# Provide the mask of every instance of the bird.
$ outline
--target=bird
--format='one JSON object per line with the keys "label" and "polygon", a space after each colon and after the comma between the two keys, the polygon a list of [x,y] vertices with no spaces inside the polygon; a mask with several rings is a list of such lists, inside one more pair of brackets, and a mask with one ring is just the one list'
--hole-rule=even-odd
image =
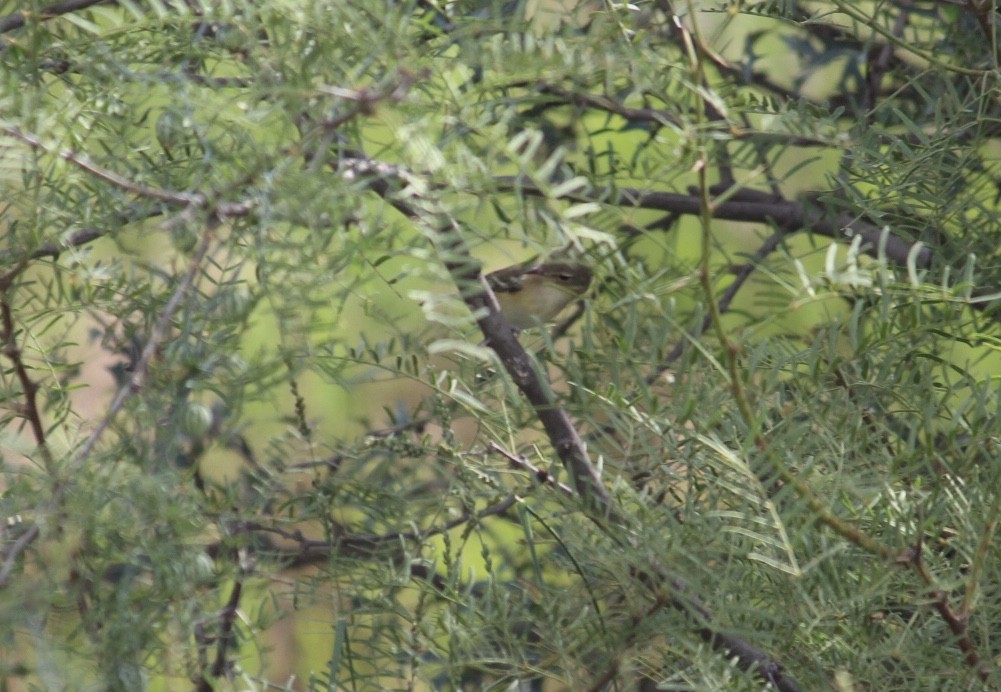
{"label": "bird", "polygon": [[522,330],[551,321],[566,307],[583,296],[591,285],[594,272],[586,265],[570,262],[556,261],[536,264],[518,264],[489,273],[484,277],[496,297],[503,317],[516,329]]}

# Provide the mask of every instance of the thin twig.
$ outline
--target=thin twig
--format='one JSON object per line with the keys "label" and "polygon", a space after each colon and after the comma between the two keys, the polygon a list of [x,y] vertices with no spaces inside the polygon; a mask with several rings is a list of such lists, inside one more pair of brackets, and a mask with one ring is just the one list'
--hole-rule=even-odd
{"label": "thin twig", "polygon": [[21,132],[17,127],[3,126],[0,131],[10,137],[26,144],[32,148],[53,154],[85,171],[95,177],[119,188],[143,197],[182,205],[199,207],[205,204],[205,195],[187,193],[156,188],[135,182],[97,165],[85,157],[68,150],[55,150],[42,143],[40,139],[34,135]]}
{"label": "thin twig", "polygon": [[[10,126],[2,126],[0,132],[33,148],[59,157],[93,176],[118,188],[142,197],[184,206],[188,215],[193,209],[210,207],[211,196],[201,193],[189,193],[153,187],[130,180],[91,161],[78,153],[68,150],[57,150],[43,143],[37,136],[22,132],[18,128]],[[214,217],[239,217],[247,215],[255,206],[253,202],[218,202],[211,204]]]}
{"label": "thin twig", "polygon": [[488,449],[497,453],[504,457],[515,468],[528,471],[536,481],[559,490],[567,497],[574,497],[575,495],[573,488],[559,481],[548,472],[535,466],[523,457],[511,453],[492,440],[488,445]]}
{"label": "thin twig", "polygon": [[[351,534],[335,535],[327,539],[316,539],[307,537],[298,530],[287,530],[276,526],[253,522],[245,522],[242,527],[245,531],[275,534],[298,545],[293,549],[272,548],[286,567],[299,567],[329,560],[331,554],[359,559],[370,559],[377,555],[381,558],[387,557],[386,552],[378,552],[380,548],[391,546],[395,554],[402,555],[402,545],[445,533],[470,522],[476,522],[488,517],[504,514],[519,501],[518,495],[511,494],[477,512],[464,511],[461,515],[437,526],[421,530],[393,532],[382,534]],[[208,547],[207,552],[211,555],[217,554],[222,547],[217,544]]]}

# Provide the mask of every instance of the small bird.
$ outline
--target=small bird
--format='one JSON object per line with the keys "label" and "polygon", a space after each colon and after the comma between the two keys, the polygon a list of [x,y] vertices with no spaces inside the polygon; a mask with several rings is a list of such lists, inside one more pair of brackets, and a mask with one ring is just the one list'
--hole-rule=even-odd
{"label": "small bird", "polygon": [[593,274],[590,268],[580,264],[565,262],[551,262],[534,265],[519,264],[496,271],[485,276],[498,301],[503,316],[513,327],[520,330],[553,320],[561,311],[584,294],[590,286]]}

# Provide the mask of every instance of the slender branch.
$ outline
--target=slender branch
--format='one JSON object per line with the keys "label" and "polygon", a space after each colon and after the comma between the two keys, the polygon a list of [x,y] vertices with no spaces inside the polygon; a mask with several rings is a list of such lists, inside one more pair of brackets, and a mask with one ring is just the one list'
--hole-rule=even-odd
{"label": "slender branch", "polygon": [[426,78],[426,74],[418,75],[400,67],[392,78],[382,85],[375,87],[352,89],[336,86],[321,85],[317,88],[318,92],[354,104],[335,115],[329,115],[318,123],[319,142],[305,145],[312,153],[309,162],[309,171],[316,172],[325,162],[327,153],[338,135],[338,130],[345,124],[361,116],[372,115],[379,104],[383,102],[398,103],[404,99],[412,86],[419,78]]}
{"label": "slender branch", "polygon": [[202,206],[205,202],[205,197],[201,195],[160,189],[137,183],[97,165],[86,158],[74,152],[67,150],[56,151],[41,142],[37,136],[21,132],[17,127],[3,126],[0,131],[10,137],[28,145],[32,148],[53,154],[71,163],[95,177],[119,188],[143,197],[188,206]]}
{"label": "slender branch", "polygon": [[46,468],[51,474],[54,470],[53,457],[46,441],[46,436],[37,397],[39,386],[30,376],[22,358],[22,351],[17,342],[14,318],[5,288],[0,301],[0,342],[2,342],[2,352],[11,362],[21,387],[24,402],[19,408],[19,412],[29,424],[37,447],[42,455]]}
{"label": "slender branch", "polygon": [[959,65],[951,64],[942,61],[933,53],[919,48],[894,35],[893,31],[883,27],[878,20],[882,15],[868,15],[853,2],[849,3],[844,0],[831,0],[832,4],[840,11],[852,19],[867,27],[890,44],[898,49],[912,54],[943,71],[976,78],[988,77],[992,71],[966,68]]}
{"label": "slender branch", "polygon": [[[708,178],[709,162],[702,151],[703,163],[698,170],[700,185],[698,189],[702,243],[700,278],[716,337],[723,346],[723,356],[729,376],[729,387],[741,419],[748,430],[753,431],[754,447],[768,459],[769,442],[761,433],[744,379],[744,374],[739,357],[742,349],[740,343],[732,340],[722,324],[720,306],[710,274],[709,256],[713,243],[711,221],[720,205],[713,204]],[[770,468],[753,468],[760,483],[767,489],[773,489],[777,479],[792,487],[814,513],[816,519],[847,540],[886,560],[895,557],[894,551],[851,523],[831,512],[826,503],[816,496],[808,484],[780,461],[775,461]],[[693,71],[702,70],[701,56],[693,56]],[[700,113],[700,120],[707,116]]]}
{"label": "slender branch", "polygon": [[974,670],[981,680],[985,681],[989,678],[992,669],[989,664],[983,663],[975,645],[970,637],[968,628],[969,618],[966,612],[956,613],[949,604],[947,591],[936,586],[936,581],[927,566],[923,558],[923,541],[919,541],[913,549],[898,559],[899,564],[909,564],[927,586],[931,589],[934,607],[956,638],[957,645],[964,654],[967,665]]}
{"label": "slender branch", "polygon": [[[652,123],[659,127],[669,125],[681,128],[681,124],[676,116],[663,109],[629,107],[618,101],[607,96],[569,90],[550,83],[538,83],[533,87],[540,93],[554,97],[566,104],[610,113],[631,121]],[[750,128],[743,130],[733,127],[722,118],[718,120],[727,127],[733,140],[741,140],[753,138],[757,141],[766,140],[779,141],[787,145],[807,147],[831,147],[832,141],[783,133],[756,131]],[[508,86],[533,86],[526,82],[517,82]]]}
{"label": "slender branch", "polygon": [[[85,171],[91,175],[118,188],[145,198],[153,199],[190,208],[200,208],[209,206],[211,196],[201,193],[189,193],[157,188],[133,181],[98,165],[78,153],[68,150],[56,150],[46,145],[35,135],[22,132],[16,127],[2,126],[0,132],[33,148],[57,156]],[[255,206],[253,202],[217,202],[211,205],[216,217],[238,217],[247,215]]]}

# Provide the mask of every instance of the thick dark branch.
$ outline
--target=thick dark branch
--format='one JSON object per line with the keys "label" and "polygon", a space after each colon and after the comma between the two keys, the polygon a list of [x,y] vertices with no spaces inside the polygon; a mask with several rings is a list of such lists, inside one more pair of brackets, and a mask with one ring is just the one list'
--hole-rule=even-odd
{"label": "thick dark branch", "polygon": [[44,243],[22,256],[8,250],[0,252],[0,267],[16,260],[10,256],[16,257],[19,268],[17,266],[0,277],[0,287],[5,287],[10,284],[11,279],[23,270],[27,264],[26,260],[46,258],[58,259],[64,250],[84,246],[107,235],[111,230],[134,222],[154,217],[163,214],[163,209],[159,207],[143,211],[133,217],[123,214],[119,215],[108,222],[108,228],[86,227],[78,229],[66,236],[58,242],[51,241]]}
{"label": "thick dark branch", "polygon": [[[784,200],[751,200],[732,199],[712,205],[711,216],[716,219],[746,222],[769,223],[787,233],[804,230],[840,241],[851,241],[857,234],[863,238],[863,252],[878,257],[881,247],[888,259],[900,266],[906,266],[912,253],[916,253],[915,262],[918,267],[925,268],[931,265],[933,255],[931,250],[887,233],[874,224],[855,219],[846,214],[839,215],[832,219],[825,215],[822,210],[797,202]],[[654,192],[631,188],[617,188],[613,193],[573,194],[566,199],[581,202],[588,201],[663,211],[681,215],[701,215],[700,201],[697,195],[667,192]],[[544,191],[523,178],[497,177],[497,181],[503,190],[544,197]]]}
{"label": "thick dark branch", "polygon": [[450,257],[446,264],[457,285],[462,286],[478,283],[478,290],[467,294],[464,300],[475,315],[480,315],[477,321],[489,347],[493,349],[518,388],[534,408],[558,456],[570,475],[572,484],[588,506],[590,518],[602,522],[617,515],[613,503],[585,449],[584,444],[568,414],[557,402],[542,373],[516,337],[513,329],[500,313],[496,299],[480,272],[480,266],[470,256],[455,225],[443,232]]}
{"label": "thick dark branch", "polygon": [[582,92],[571,91],[555,85],[546,83],[541,83],[535,86],[538,92],[555,97],[561,101],[574,106],[599,110],[618,115],[628,120],[654,123],[658,125],[672,125],[680,127],[681,123],[678,119],[666,111],[652,108],[635,108],[629,107],[609,97],[594,95]]}
{"label": "thick dark branch", "polygon": [[46,243],[39,247],[30,254],[31,259],[37,259],[45,257],[57,258],[64,249],[83,246],[95,240],[104,236],[106,232],[96,228],[83,228],[75,231],[62,243],[58,244],[51,242]]}
{"label": "thick dark branch", "polygon": [[[198,623],[196,630],[199,647],[208,647],[213,641],[216,645],[216,654],[210,668],[200,675],[196,679],[196,690],[208,692],[217,688],[212,684],[212,680],[224,677],[231,680],[233,672],[233,662],[229,655],[231,650],[236,648],[237,640],[234,630],[239,614],[239,610],[244,588],[244,580],[252,571],[253,563],[243,550],[236,550],[234,556],[238,564],[238,575],[233,584],[227,604],[213,617],[218,621],[218,635],[214,637],[206,635],[204,628],[205,622]],[[200,649],[199,660],[207,663],[207,656]]]}
{"label": "thick dark branch", "polygon": [[5,33],[23,27],[29,20],[44,21],[66,14],[78,11],[96,5],[108,2],[108,0],[67,0],[66,2],[58,3],[45,8],[38,12],[15,12],[0,19],[0,33]]}

